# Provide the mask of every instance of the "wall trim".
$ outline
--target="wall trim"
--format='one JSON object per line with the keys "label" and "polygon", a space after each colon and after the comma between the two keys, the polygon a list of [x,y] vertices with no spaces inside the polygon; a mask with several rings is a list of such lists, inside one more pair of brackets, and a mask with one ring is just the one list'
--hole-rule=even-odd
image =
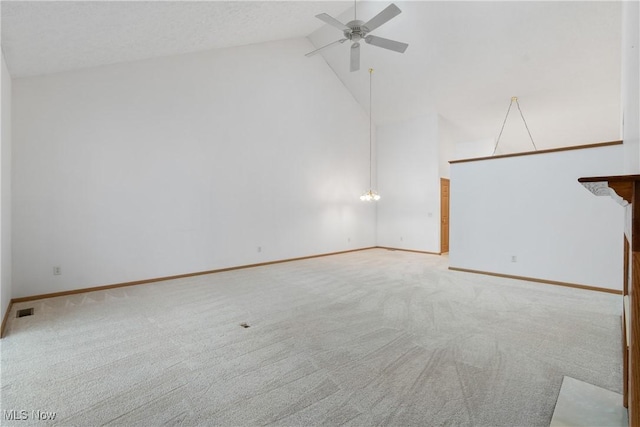
{"label": "wall trim", "polygon": [[191,273],[148,279],[105,285],[71,290],[30,296],[15,298],[11,299],[11,304],[63,296],[111,289],[152,283],[196,276],[212,274],[236,270],[258,267],[288,262],[297,261],[315,258],[342,254],[367,250],[377,248],[374,246],[362,248],[321,254],[292,258],[230,267]]}
{"label": "wall trim", "polygon": [[570,146],[543,150],[521,152],[498,155],[456,160],[449,161],[450,164],[470,162],[503,158],[523,156],[542,154],[582,149],[595,148],[618,145],[622,145],[624,141],[620,140],[613,141],[590,144]]}
{"label": "wall trim", "polygon": [[435,255],[442,255],[442,253],[438,252],[421,251],[419,250],[406,249],[390,247],[379,246],[375,246],[374,248],[383,249],[393,251],[400,251],[416,253],[422,254]]}
{"label": "wall trim", "polygon": [[574,288],[593,291],[609,293],[618,295],[622,295],[622,290],[618,290],[571,283],[551,280],[520,276],[476,270],[448,266],[448,270],[486,275],[497,277],[513,279],[553,285]]}
{"label": "wall trim", "polygon": [[[223,272],[258,267],[289,262],[330,256],[375,249],[383,249],[387,250],[408,252],[431,255],[442,255],[442,253],[378,246],[362,248],[321,254],[250,264],[178,275],[112,284],[64,291],[16,298],[11,299],[0,328],[0,339],[4,337],[5,333],[5,329],[14,303],[18,303],[63,296],[118,288],[152,283],[189,277],[219,273]],[[622,295],[622,291],[611,289],[542,279],[497,273],[448,266],[449,270],[500,277],[574,288],[608,293]]]}
{"label": "wall trim", "polygon": [[10,300],[7,310],[1,324],[0,329],[0,338],[1,340],[4,336],[5,330],[12,308],[13,304],[13,300]]}

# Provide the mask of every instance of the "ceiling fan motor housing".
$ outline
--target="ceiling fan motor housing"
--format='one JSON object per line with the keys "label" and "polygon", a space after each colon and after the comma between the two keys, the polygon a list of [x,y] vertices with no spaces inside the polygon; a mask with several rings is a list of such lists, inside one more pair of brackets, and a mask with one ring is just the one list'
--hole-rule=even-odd
{"label": "ceiling fan motor housing", "polygon": [[349,22],[345,25],[351,29],[349,30],[345,30],[343,34],[347,38],[355,42],[365,38],[366,34],[367,34],[368,30],[364,25],[364,21],[358,20],[354,20]]}
{"label": "ceiling fan motor housing", "polygon": [[316,17],[326,23],[340,30],[343,34],[344,38],[330,43],[304,55],[311,56],[331,46],[344,43],[349,39],[352,43],[350,49],[350,71],[352,72],[360,70],[360,41],[363,40],[368,44],[401,53],[405,51],[408,46],[408,44],[368,34],[387,22],[402,12],[395,4],[391,4],[367,22],[355,19],[345,24],[325,13],[318,14]]}

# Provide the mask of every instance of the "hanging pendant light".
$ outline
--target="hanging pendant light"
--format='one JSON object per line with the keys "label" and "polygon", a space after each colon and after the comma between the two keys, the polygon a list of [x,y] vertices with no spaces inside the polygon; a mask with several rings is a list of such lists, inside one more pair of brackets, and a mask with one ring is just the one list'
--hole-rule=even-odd
{"label": "hanging pendant light", "polygon": [[370,80],[370,86],[369,90],[370,94],[370,103],[369,114],[370,118],[369,129],[369,184],[369,190],[360,196],[360,200],[365,201],[377,201],[380,199],[380,195],[372,189],[372,95],[371,84],[372,78],[373,68],[369,68]]}
{"label": "hanging pendant light", "polygon": [[515,102],[521,117],[530,139],[535,151],[537,151],[537,147],[534,141],[526,121],[521,109],[518,101],[518,97],[514,96],[511,100],[499,134],[496,141],[492,155],[495,155],[500,139],[504,130],[505,125],[509,116],[510,111],[513,104]]}

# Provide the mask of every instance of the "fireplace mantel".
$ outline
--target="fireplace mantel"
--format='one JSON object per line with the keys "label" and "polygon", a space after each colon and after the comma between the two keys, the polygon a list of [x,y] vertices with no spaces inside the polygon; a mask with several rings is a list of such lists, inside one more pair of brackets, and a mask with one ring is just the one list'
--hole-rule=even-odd
{"label": "fireplace mantel", "polygon": [[620,175],[618,176],[584,177],[578,180],[584,187],[597,196],[608,196],[627,209],[627,224],[624,231],[623,289],[622,347],[623,361],[623,402],[629,413],[629,425],[640,427],[640,175]]}

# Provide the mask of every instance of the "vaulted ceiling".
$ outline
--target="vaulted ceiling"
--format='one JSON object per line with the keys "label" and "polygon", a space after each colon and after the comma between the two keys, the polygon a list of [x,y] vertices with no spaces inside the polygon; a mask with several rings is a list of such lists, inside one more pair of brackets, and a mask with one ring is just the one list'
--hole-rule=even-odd
{"label": "vaulted ceiling", "polygon": [[[457,129],[457,139],[470,141],[497,137],[512,96],[516,96],[538,149],[619,139],[620,116],[621,6],[615,2],[563,2],[547,1],[447,2],[415,1],[396,3],[403,12],[372,34],[409,43],[408,50],[401,54],[364,44],[361,48],[361,71],[349,72],[349,55],[347,43],[323,51],[323,56],[360,103],[368,107],[369,87],[367,68],[373,67],[373,115],[378,125],[436,112]],[[510,113],[500,145],[508,151],[532,150],[532,145],[515,104]],[[315,45],[321,46],[340,37],[340,31],[325,25],[310,36]],[[384,7],[385,3],[358,3],[358,16],[366,21]],[[353,8],[339,17],[343,22],[353,19]]]}
{"label": "vaulted ceiling", "polygon": [[[374,68],[374,120],[379,126],[437,112],[454,130],[458,141],[496,137],[511,97],[517,95],[533,136],[540,148],[611,140],[618,138],[620,118],[621,7],[619,2],[570,1],[566,2],[457,2],[412,1],[396,3],[403,12],[375,31],[375,35],[410,43],[404,55],[363,44],[361,71],[349,73],[348,43],[335,46],[308,60],[326,61],[366,111],[369,104],[369,66]],[[308,37],[318,47],[342,37],[340,31],[321,22],[313,16],[324,11],[344,22],[353,19],[354,7],[351,1],[203,1],[199,2],[163,1],[130,2],[126,1],[42,2],[2,1],[2,46],[8,66],[14,78],[154,57],[257,43],[285,38]],[[366,20],[384,8],[389,1],[357,2],[358,19]],[[504,132],[526,136],[520,117],[513,109]],[[529,149],[528,142],[524,141],[508,149]]]}

